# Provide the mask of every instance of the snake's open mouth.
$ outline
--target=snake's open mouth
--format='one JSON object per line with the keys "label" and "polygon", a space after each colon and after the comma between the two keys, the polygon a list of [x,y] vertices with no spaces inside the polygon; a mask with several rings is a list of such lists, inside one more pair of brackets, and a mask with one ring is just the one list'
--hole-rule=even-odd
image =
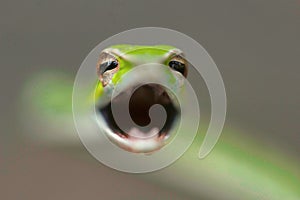
{"label": "snake's open mouth", "polygon": [[[147,126],[151,121],[149,114],[149,110],[153,105],[158,104],[164,107],[166,115],[164,125],[154,124],[150,124],[154,126],[149,128],[149,130],[141,130],[136,127],[132,127],[132,123],[128,123],[127,127],[121,129],[116,122],[111,107],[112,104],[128,109],[128,103],[124,100],[131,92],[131,88],[124,91],[119,94],[110,102],[106,105],[98,109],[102,116],[110,132],[106,133],[113,142],[124,149],[133,152],[141,152],[143,153],[152,152],[161,148],[166,143],[167,137],[168,139],[180,113],[177,107],[177,101],[172,98],[169,92],[163,87],[157,84],[146,84],[135,90],[130,98],[129,105],[129,111],[131,119],[127,119],[126,116],[122,117],[123,112],[118,112],[118,119],[125,120],[131,120],[136,124],[141,127]],[[153,120],[158,122],[160,119]]]}

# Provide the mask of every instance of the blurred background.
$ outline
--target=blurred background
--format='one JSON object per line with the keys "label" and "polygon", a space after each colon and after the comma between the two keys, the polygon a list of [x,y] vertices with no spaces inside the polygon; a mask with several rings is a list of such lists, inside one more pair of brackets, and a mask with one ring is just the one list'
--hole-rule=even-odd
{"label": "blurred background", "polygon": [[[300,58],[300,0],[281,1],[277,0],[253,1],[230,0],[226,1],[142,1],[138,0],[86,1],[69,0],[55,1],[32,0],[26,1],[10,1],[0,0],[0,65],[1,109],[0,122],[1,126],[0,155],[0,199],[179,199],[280,199],[295,200],[300,199],[300,133],[299,129],[300,109]],[[214,59],[223,77],[227,92],[228,104],[227,120],[224,131],[213,152],[203,160],[198,160],[197,154],[203,133],[199,136],[195,143],[184,156],[172,165],[162,170],[146,174],[127,174],[113,170],[101,164],[88,153],[80,142],[73,124],[71,109],[71,95],[73,81],[81,63],[88,53],[101,41],[115,34],[128,29],[146,26],[153,26],[169,28],[185,33],[200,43]],[[201,108],[204,116],[209,116],[209,108]],[[204,105],[210,97],[203,97]],[[47,110],[47,105],[58,108]],[[50,93],[57,93],[56,99]],[[205,132],[205,122],[201,129]]]}

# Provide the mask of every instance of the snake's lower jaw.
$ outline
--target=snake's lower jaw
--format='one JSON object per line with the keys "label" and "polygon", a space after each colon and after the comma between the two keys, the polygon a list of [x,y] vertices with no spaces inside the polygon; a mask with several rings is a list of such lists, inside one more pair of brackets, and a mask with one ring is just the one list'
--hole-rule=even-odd
{"label": "snake's lower jaw", "polygon": [[[137,89],[130,98],[130,102],[127,106],[129,110],[132,120],[136,124],[140,126],[146,126],[151,120],[149,117],[149,110],[153,105],[158,104],[164,107],[167,116],[166,117],[165,122],[161,128],[157,127],[158,126],[150,127],[147,131],[134,127],[127,127],[125,131],[120,128],[113,115],[111,102],[102,107],[98,108],[99,113],[103,122],[102,124],[107,127],[102,127],[105,133],[111,141],[126,151],[137,153],[148,153],[156,151],[160,149],[167,144],[175,125],[180,114],[177,104],[162,87],[152,84],[148,84]],[[112,100],[117,104],[122,104],[123,96],[127,92],[125,91]]]}
{"label": "snake's lower jaw", "polygon": [[119,133],[115,133],[111,134],[107,134],[109,138],[112,142],[116,144],[123,149],[130,152],[137,153],[151,153],[156,151],[162,148],[167,142],[168,135],[164,134],[154,135],[155,136],[144,139],[146,138],[141,138],[125,137],[123,134]]}

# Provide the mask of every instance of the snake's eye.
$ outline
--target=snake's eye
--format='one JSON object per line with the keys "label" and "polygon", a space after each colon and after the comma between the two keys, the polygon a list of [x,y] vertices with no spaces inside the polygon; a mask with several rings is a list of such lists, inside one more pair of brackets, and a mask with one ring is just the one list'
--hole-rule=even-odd
{"label": "snake's eye", "polygon": [[169,67],[176,71],[180,72],[182,75],[186,77],[187,73],[187,66],[186,61],[181,57],[177,56],[175,57],[169,61],[168,66],[169,64]]}
{"label": "snake's eye", "polygon": [[99,67],[102,72],[103,73],[104,73],[110,70],[114,69],[118,66],[118,62],[115,60],[111,60],[103,63],[101,63]]}
{"label": "snake's eye", "polygon": [[99,57],[99,61],[98,59],[96,70],[97,68],[97,74],[99,79],[102,83],[103,86],[105,86],[109,83],[113,76],[113,74],[117,72],[119,68],[119,64],[117,59],[111,54],[106,52],[102,52]]}

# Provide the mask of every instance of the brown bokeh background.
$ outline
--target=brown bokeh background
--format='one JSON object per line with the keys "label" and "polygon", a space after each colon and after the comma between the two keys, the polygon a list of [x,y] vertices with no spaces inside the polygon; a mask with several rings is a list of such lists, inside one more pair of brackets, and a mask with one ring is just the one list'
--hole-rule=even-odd
{"label": "brown bokeh background", "polygon": [[[102,165],[95,160],[81,147],[75,151],[66,149],[54,149],[24,141],[22,135],[26,134],[26,130],[19,124],[18,116],[20,111],[19,100],[25,83],[32,74],[43,69],[64,70],[74,77],[78,68],[85,57],[98,43],[110,36],[125,30],[137,27],[154,26],[169,28],[185,33],[202,44],[215,61],[223,77],[227,92],[228,104],[227,125],[242,130],[240,134],[251,134],[252,137],[276,148],[280,151],[299,158],[300,150],[300,134],[299,130],[300,108],[299,78],[300,74],[300,39],[300,0],[285,1],[269,0],[241,1],[237,0],[221,1],[139,1],[114,0],[110,1],[79,1],[63,0],[58,2],[37,0],[23,1],[1,1],[0,3],[0,56],[1,78],[0,114],[1,134],[0,163],[1,169],[0,186],[0,199],[162,199],[199,199],[199,196],[195,196],[186,190],[175,189],[165,184],[159,184],[146,176],[155,176],[155,174],[141,175],[131,175],[115,171]],[[165,174],[170,169],[166,167]]]}

